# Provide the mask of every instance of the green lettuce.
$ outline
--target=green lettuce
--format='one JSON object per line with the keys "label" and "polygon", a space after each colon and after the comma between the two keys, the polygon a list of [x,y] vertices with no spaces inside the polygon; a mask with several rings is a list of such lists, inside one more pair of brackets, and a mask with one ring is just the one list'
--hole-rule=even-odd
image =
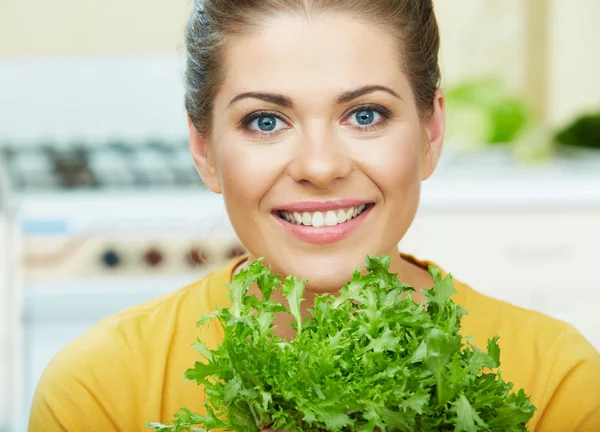
{"label": "green lettuce", "polygon": [[[415,290],[389,272],[390,256],[374,257],[367,256],[364,275],[358,268],[336,296],[329,294],[318,295],[308,318],[303,319],[300,312],[306,282],[290,275],[284,281],[258,260],[235,276],[230,286],[231,306],[201,317],[198,327],[210,320],[218,320],[225,334],[222,344],[210,351],[199,339],[194,346],[203,357],[184,376],[204,387],[206,415],[200,415],[183,408],[176,414],[171,425],[148,423],[150,427],[160,431],[208,431],[219,429],[238,431],[258,431],[266,429],[289,431],[523,431],[536,410],[524,391],[512,392],[513,384],[503,380],[500,371],[500,350],[497,336],[488,341],[487,352],[479,349],[459,333],[461,317],[468,312],[451,300],[454,291],[451,274],[444,278],[436,267],[428,268],[434,280],[434,288],[422,291],[427,299],[426,305],[414,301],[411,296]],[[289,312],[296,337],[285,341],[273,333],[273,319],[276,312]],[[274,290],[280,290],[287,300],[289,307],[271,299]],[[247,294],[252,283],[258,284],[262,298]]]}

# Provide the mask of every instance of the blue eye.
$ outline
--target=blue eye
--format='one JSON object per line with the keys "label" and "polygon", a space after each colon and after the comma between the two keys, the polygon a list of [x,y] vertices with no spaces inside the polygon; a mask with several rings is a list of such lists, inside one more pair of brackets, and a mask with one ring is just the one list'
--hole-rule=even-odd
{"label": "blue eye", "polygon": [[381,116],[379,113],[373,110],[362,110],[354,113],[353,116],[358,124],[362,126],[367,126],[372,124],[375,120],[377,116]]}
{"label": "blue eye", "polygon": [[261,131],[269,132],[275,129],[277,120],[275,117],[260,117],[257,121],[257,125]]}
{"label": "blue eye", "polygon": [[272,133],[285,127],[285,123],[279,117],[274,115],[270,113],[255,113],[250,116],[242,122],[246,128],[253,132],[262,133]]}
{"label": "blue eye", "polygon": [[365,111],[361,111],[357,113],[356,112],[356,117],[359,124],[365,125],[370,124],[372,123],[375,116],[374,115],[374,111],[370,111],[366,110]]}

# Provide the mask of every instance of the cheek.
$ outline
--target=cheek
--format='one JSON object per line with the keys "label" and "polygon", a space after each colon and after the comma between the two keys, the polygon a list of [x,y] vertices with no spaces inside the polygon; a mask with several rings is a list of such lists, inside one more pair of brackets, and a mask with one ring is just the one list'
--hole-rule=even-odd
{"label": "cheek", "polygon": [[401,128],[394,134],[390,134],[374,145],[378,149],[369,151],[365,151],[362,160],[369,164],[365,168],[369,170],[370,176],[379,187],[384,195],[403,195],[418,192],[420,187],[421,175],[421,136],[419,128],[406,126]]}
{"label": "cheek", "polygon": [[381,251],[390,250],[397,247],[397,245],[405,235],[414,220],[419,205],[421,186],[421,134],[419,129],[410,128],[394,140],[385,144],[386,151],[378,159],[377,168],[372,179],[377,185],[383,195],[384,211],[386,223],[382,224],[382,234],[379,240],[382,247]]}
{"label": "cheek", "polygon": [[397,190],[401,190],[412,189],[415,184],[420,184],[420,154],[418,145],[408,145],[402,146],[402,150],[391,154],[387,159],[385,167],[380,168],[389,180],[390,186]]}
{"label": "cheek", "polygon": [[228,207],[232,209],[241,209],[251,206],[256,207],[260,200],[268,191],[276,180],[281,170],[281,163],[269,150],[268,146],[248,144],[248,146],[232,145],[222,141],[221,146],[217,154],[217,161],[224,198]]}

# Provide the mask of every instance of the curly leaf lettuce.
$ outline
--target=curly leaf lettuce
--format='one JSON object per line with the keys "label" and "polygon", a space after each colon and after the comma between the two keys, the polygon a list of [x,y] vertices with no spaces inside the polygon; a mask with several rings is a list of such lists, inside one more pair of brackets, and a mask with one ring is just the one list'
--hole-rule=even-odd
{"label": "curly leaf lettuce", "polygon": [[[258,431],[266,429],[297,431],[427,431],[435,430],[469,431],[526,431],[526,425],[536,410],[523,391],[512,393],[513,385],[503,380],[500,373],[500,349],[497,336],[488,341],[487,352],[474,347],[459,333],[461,317],[468,312],[451,300],[455,292],[450,274],[445,279],[437,268],[428,269],[434,280],[434,288],[423,291],[427,300],[426,305],[413,301],[411,295],[415,291],[388,271],[391,257],[366,257],[366,274],[361,274],[359,267],[337,295],[325,294],[317,296],[309,317],[304,319],[299,312],[306,282],[291,276],[283,281],[259,260],[237,274],[230,285],[231,305],[201,318],[198,325],[203,325],[209,320],[218,320],[225,332],[223,343],[211,351],[200,341],[193,345],[203,357],[184,376],[204,387],[206,415],[198,415],[184,408],[176,414],[172,425],[153,423],[147,425],[159,431],[210,431],[216,429],[238,431]],[[292,340],[283,340],[273,332],[274,313],[289,312],[296,335]],[[271,293],[280,289],[288,302],[289,308],[271,299]],[[252,283],[258,284],[263,298],[247,295]]]}

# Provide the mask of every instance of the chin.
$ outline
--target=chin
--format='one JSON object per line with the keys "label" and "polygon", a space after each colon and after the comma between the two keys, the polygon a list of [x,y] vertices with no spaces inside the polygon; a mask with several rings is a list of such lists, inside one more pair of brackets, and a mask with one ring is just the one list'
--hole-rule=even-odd
{"label": "chin", "polygon": [[356,267],[347,262],[334,267],[327,265],[314,265],[307,267],[294,269],[290,274],[294,274],[307,280],[307,290],[315,293],[336,292],[340,290],[344,284],[352,278],[352,274]]}
{"label": "chin", "polygon": [[367,254],[373,254],[366,251],[362,252],[348,253],[347,251],[337,252],[333,252],[315,255],[303,254],[296,253],[285,256],[287,254],[281,254],[273,260],[265,260],[265,264],[272,265],[274,274],[280,274],[284,277],[290,274],[308,281],[307,290],[317,293],[336,292],[348,281],[352,278],[352,275],[358,266],[364,267],[365,259]]}

